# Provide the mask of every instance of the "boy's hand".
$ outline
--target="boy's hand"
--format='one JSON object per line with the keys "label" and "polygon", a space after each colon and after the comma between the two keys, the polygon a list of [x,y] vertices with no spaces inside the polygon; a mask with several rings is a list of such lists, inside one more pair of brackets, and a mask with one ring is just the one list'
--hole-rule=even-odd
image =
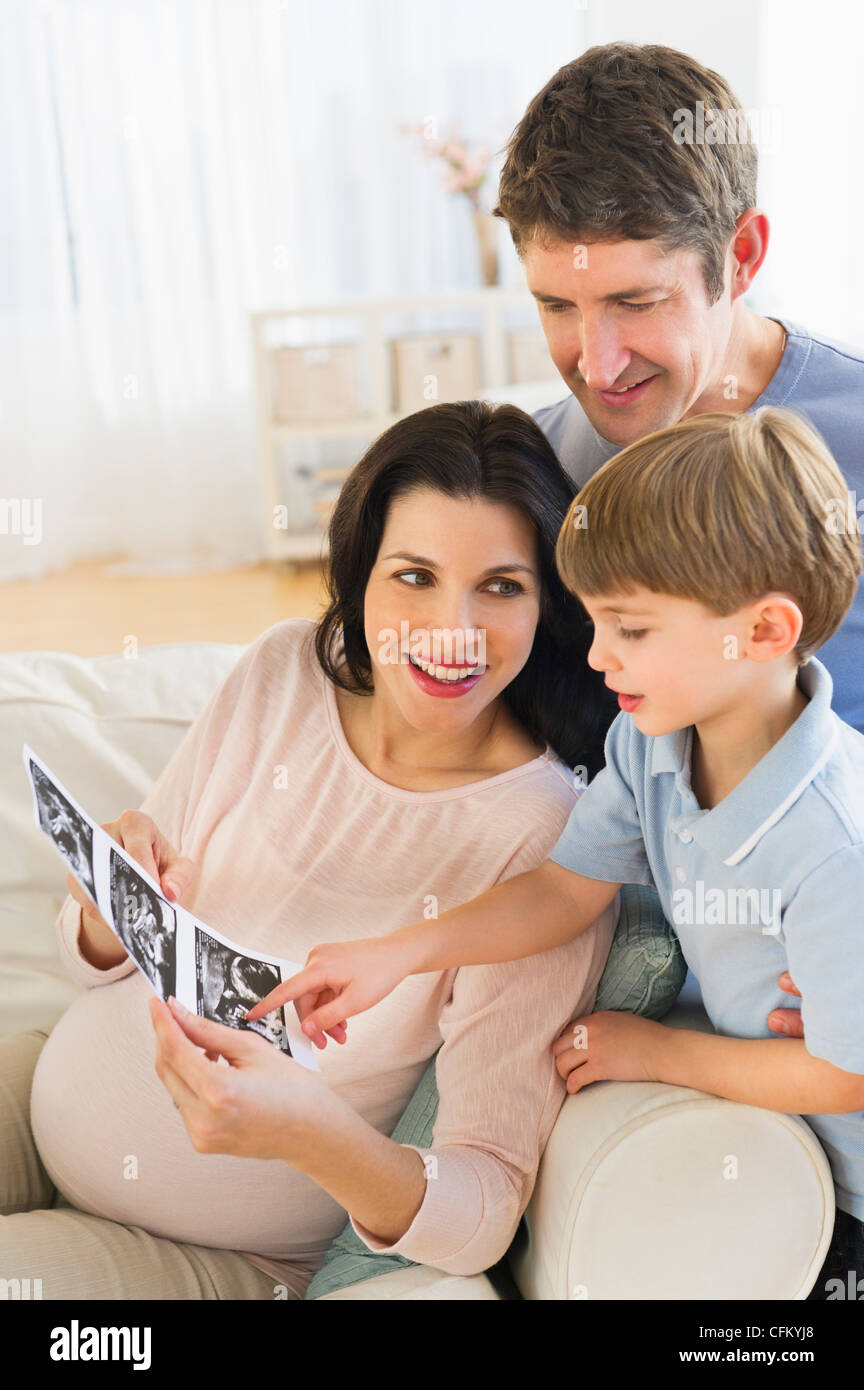
{"label": "boy's hand", "polygon": [[568,1093],[574,1094],[592,1082],[602,1080],[628,1080],[645,1081],[658,1080],[653,1059],[653,1049],[662,1034],[662,1025],[639,1016],[617,1011],[603,1011],[570,1021],[552,1046],[558,1072],[566,1081]]}
{"label": "boy's hand", "polygon": [[[767,1025],[773,1031],[787,1036],[804,1039],[804,1029],[800,1009],[786,1008],[781,1008],[772,1011],[767,1018]],[[783,972],[778,981],[780,988],[786,992],[801,998],[800,992],[795,985],[788,972]]]}
{"label": "boy's hand", "polygon": [[344,1029],[347,1018],[371,1007],[392,991],[412,971],[407,949],[396,939],[383,937],[318,945],[310,951],[304,969],[278,986],[255,1005],[246,1015],[247,1022],[256,1021],[280,1005],[293,1000],[304,1031],[320,1049],[326,1046],[325,1030],[336,1036],[336,1030]]}

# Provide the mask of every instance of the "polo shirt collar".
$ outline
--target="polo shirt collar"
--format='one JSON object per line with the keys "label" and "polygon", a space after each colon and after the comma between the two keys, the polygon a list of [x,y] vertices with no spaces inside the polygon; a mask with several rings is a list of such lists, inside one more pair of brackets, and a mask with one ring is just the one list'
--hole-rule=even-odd
{"label": "polo shirt collar", "polygon": [[[798,671],[798,684],[810,701],[787,732],[718,806],[687,821],[695,841],[730,867],[739,863],[800,797],[830,757],[838,736],[838,718],[830,707],[833,685],[828,669],[813,656]],[[654,739],[651,760],[651,774],[674,773],[679,786],[690,785],[692,726]]]}

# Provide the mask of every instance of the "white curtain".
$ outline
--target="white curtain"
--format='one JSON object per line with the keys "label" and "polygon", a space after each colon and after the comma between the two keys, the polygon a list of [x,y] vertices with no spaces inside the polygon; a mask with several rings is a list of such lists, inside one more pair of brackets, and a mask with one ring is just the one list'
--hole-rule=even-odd
{"label": "white curtain", "polygon": [[[501,150],[529,100],[556,69],[592,44],[619,39],[676,45],[750,89],[737,92],[744,105],[780,111],[779,141],[762,141],[760,200],[772,219],[772,243],[750,300],[762,312],[781,311],[833,336],[864,343],[864,275],[858,242],[864,211],[858,145],[862,123],[862,20],[851,3],[824,0],[816,13],[802,0],[758,0],[747,23],[729,20],[736,7],[698,17],[673,3],[609,0],[600,7],[574,0],[546,0],[534,11],[520,0],[0,0],[0,580],[56,569],[77,558],[123,553],[142,568],[195,568],[255,562],[262,548],[249,311],[476,286],[478,275],[469,204],[443,190],[441,172],[398,127],[430,119]],[[42,505],[39,543],[9,532],[9,501]],[[499,228],[504,283],[518,283],[519,270],[504,226]]]}
{"label": "white curtain", "polygon": [[760,145],[759,200],[771,223],[769,250],[754,286],[754,306],[772,313],[778,310],[809,329],[864,350],[864,261],[860,252],[864,209],[861,146],[864,125],[864,13],[850,0],[822,0],[815,10],[808,0],[762,0],[759,23],[755,27],[758,57],[756,110],[766,133]]}
{"label": "white curtain", "polygon": [[[41,536],[31,544],[0,521],[0,579],[39,574],[80,558],[124,553],[143,568],[191,568],[253,563],[262,553],[249,312],[261,309],[475,286],[479,281],[468,200],[443,192],[441,172],[398,127],[431,119],[501,149],[529,99],[557,68],[584,49],[585,11],[570,0],[544,0],[543,25],[531,23],[522,5],[490,0],[113,0],[0,0],[0,498],[41,504]],[[517,283],[518,266],[501,227],[506,282]]]}

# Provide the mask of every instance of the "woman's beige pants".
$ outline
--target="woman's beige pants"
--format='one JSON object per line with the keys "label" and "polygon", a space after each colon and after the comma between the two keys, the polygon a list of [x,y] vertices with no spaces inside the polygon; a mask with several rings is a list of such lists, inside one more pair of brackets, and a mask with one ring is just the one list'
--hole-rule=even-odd
{"label": "woman's beige pants", "polygon": [[53,1185],[39,1157],[30,1127],[30,1100],[33,1072],[50,1029],[37,1029],[0,1039],[0,1299],[41,1296],[45,1300],[167,1300],[302,1299],[314,1272],[298,1266],[295,1278],[279,1284],[236,1252],[173,1241],[72,1208]]}

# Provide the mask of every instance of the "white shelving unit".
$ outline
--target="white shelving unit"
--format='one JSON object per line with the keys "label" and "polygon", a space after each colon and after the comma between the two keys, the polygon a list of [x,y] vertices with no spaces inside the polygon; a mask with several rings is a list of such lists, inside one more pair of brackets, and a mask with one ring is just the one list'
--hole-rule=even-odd
{"label": "white shelving unit", "polygon": [[[397,408],[396,354],[418,337],[455,341],[469,332],[478,345],[475,389],[460,395],[482,396],[485,390],[500,392],[506,385],[555,379],[557,373],[547,354],[534,299],[526,289],[487,288],[482,290],[257,312],[251,318],[256,380],[263,530],[267,557],[276,561],[298,561],[321,558],[326,544],[326,517],[342,481],[374,438],[410,411]],[[294,347],[289,372],[303,359],[329,361],[342,373],[342,408],[326,418],[310,418],[311,406],[303,399],[302,370],[292,378],[289,396],[301,404],[286,418],[278,418],[275,386],[276,354],[287,346]],[[344,402],[352,394],[344,382],[357,368],[353,394],[360,408],[345,414]],[[322,459],[320,454],[341,441],[345,444],[340,460]],[[280,528],[275,521],[280,508],[287,509],[291,524]],[[280,460],[281,449],[294,456]],[[517,348],[522,362],[513,362]]]}

